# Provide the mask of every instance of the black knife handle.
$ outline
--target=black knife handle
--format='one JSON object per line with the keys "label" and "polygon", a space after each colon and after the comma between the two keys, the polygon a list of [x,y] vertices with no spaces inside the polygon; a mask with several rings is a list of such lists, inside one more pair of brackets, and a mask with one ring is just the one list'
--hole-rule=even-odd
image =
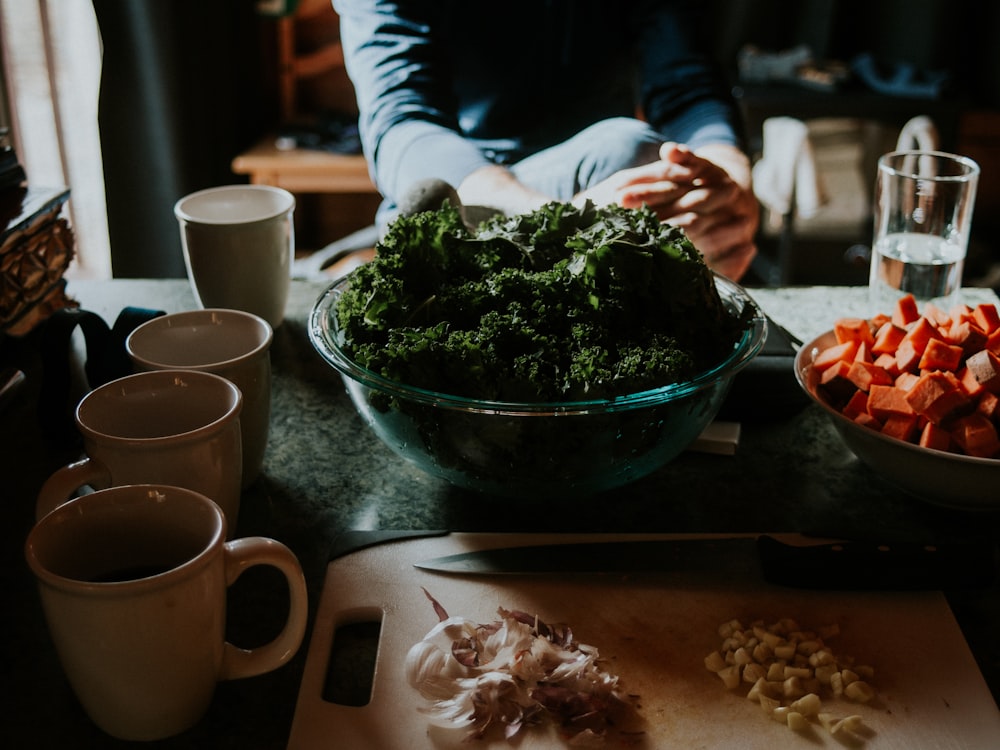
{"label": "black knife handle", "polygon": [[797,588],[863,590],[937,590],[985,588],[994,584],[997,578],[998,560],[996,545],[988,542],[949,542],[935,545],[915,543],[878,544],[856,541],[804,546],[787,544],[765,535],[758,538],[757,544],[763,575],[768,582]]}

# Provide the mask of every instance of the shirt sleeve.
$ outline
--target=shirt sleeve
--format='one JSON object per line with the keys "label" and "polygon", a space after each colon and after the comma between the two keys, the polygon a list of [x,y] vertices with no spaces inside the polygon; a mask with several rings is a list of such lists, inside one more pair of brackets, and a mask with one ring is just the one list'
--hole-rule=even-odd
{"label": "shirt sleeve", "polygon": [[347,70],[355,89],[359,111],[359,127],[363,147],[378,190],[393,204],[414,181],[437,176],[456,187],[471,171],[490,163],[477,147],[459,133],[455,103],[446,82],[451,80],[446,61],[435,52],[436,23],[443,23],[439,3],[413,3],[409,5],[378,0],[334,0],[334,6],[340,17],[342,42]]}
{"label": "shirt sleeve", "polygon": [[671,2],[654,2],[636,3],[635,32],[639,40],[639,66],[641,107],[646,118],[666,139],[685,143],[695,149],[708,143],[723,143],[741,146],[741,127],[739,115],[724,77],[709,52],[711,48],[703,27],[704,1],[675,0]]}

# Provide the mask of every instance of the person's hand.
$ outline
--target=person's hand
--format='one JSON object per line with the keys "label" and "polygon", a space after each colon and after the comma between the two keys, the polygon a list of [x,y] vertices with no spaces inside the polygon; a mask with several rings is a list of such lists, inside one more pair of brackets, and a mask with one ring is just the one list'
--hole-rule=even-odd
{"label": "person's hand", "polygon": [[749,159],[737,148],[720,144],[707,146],[695,153],[683,145],[667,142],[660,149],[661,160],[650,164],[620,171],[601,183],[575,197],[578,202],[588,199],[599,205],[617,204],[627,208],[637,208],[645,204],[662,220],[683,228],[710,267],[731,279],[738,280],[745,274],[757,252],[754,240],[759,221],[759,208],[751,188]]}

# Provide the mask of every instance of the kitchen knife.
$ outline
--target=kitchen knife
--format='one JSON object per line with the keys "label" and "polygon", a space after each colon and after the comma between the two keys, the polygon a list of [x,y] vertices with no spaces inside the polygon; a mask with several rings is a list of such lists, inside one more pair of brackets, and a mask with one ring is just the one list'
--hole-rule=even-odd
{"label": "kitchen knife", "polygon": [[981,588],[989,586],[997,579],[997,546],[989,542],[952,542],[935,545],[912,543],[877,544],[859,541],[817,541],[798,535],[742,535],[726,537],[691,537],[650,540],[578,542],[484,549],[418,561],[414,567],[434,572],[467,575],[602,574],[656,572],[691,572],[758,563],[765,581],[795,588],[861,590],[927,590]]}

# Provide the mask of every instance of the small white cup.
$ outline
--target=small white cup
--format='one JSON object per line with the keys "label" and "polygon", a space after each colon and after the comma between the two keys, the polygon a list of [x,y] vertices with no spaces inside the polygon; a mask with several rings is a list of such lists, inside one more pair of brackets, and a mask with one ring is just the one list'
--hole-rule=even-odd
{"label": "small white cup", "polygon": [[271,396],[271,372],[269,348],[274,335],[271,326],[259,316],[238,310],[220,309],[206,309],[163,315],[143,323],[130,333],[126,340],[126,350],[138,371],[188,369],[217,374],[233,382],[243,394],[243,406],[240,418],[243,452],[243,488],[249,486],[260,472],[268,440]]}
{"label": "small white cup", "polygon": [[186,267],[199,306],[206,308],[227,308],[243,310],[260,316],[276,329],[283,321],[289,288],[294,250],[294,196],[284,189],[263,185],[232,185],[201,190],[180,199],[173,208],[179,224]]}
{"label": "small white cup", "polygon": [[242,464],[242,443],[240,421],[243,398],[238,386],[218,375],[196,371],[168,370],[139,373],[111,381],[86,394],[77,407],[74,419],[83,437],[85,457],[56,470],[44,483],[37,498],[36,515],[38,519],[69,500],[84,487],[99,489],[120,485],[155,483],[185,487],[213,499],[224,511],[230,529],[235,531],[241,498]]}
{"label": "small white cup", "polygon": [[[288,547],[266,537],[248,537],[226,542],[226,519],[216,504],[199,493],[177,487],[157,485],[125,485],[85,495],[58,508],[38,522],[28,536],[24,553],[37,582],[47,623],[66,676],[87,714],[103,731],[123,740],[152,741],[177,734],[195,725],[209,708],[218,681],[250,677],[271,671],[286,663],[300,648],[308,618],[307,590],[300,564]],[[246,651],[225,641],[227,588],[249,567],[257,565],[275,566],[287,580],[290,598],[288,615],[282,631],[269,643]]]}

